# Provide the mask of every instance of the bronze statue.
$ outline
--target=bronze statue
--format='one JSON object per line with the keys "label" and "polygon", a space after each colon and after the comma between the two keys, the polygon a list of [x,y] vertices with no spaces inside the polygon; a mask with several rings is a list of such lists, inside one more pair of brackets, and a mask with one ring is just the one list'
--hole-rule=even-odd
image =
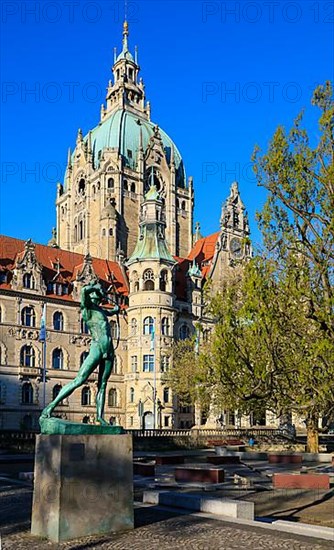
{"label": "bronze statue", "polygon": [[115,356],[108,316],[119,313],[119,305],[109,311],[100,306],[101,301],[106,297],[104,291],[99,283],[92,282],[82,288],[81,295],[81,308],[82,316],[87,326],[92,337],[92,340],[88,355],[81,366],[75,379],[62,388],[57,396],[42,412],[41,418],[49,418],[54,409],[62,400],[71,395],[74,390],[84,384],[95,369],[99,366],[98,381],[98,390],[96,399],[97,421],[102,425],[109,425],[103,418],[107,382],[112,371]]}

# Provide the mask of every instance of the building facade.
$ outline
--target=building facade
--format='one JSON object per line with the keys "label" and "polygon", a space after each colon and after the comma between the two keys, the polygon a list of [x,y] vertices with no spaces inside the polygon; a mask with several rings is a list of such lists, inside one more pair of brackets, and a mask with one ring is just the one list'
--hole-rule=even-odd
{"label": "building facade", "polygon": [[[121,305],[121,316],[111,321],[116,353],[115,367],[108,383],[105,417],[112,423],[119,423],[128,428],[187,428],[199,422],[191,407],[180,407],[177,398],[165,384],[164,375],[170,365],[172,344],[177,339],[185,339],[193,334],[197,323],[201,323],[205,331],[210,330],[210,320],[203,317],[203,284],[209,278],[218,283],[237,264],[251,256],[248,217],[236,183],[232,183],[229,195],[223,204],[219,231],[206,237],[201,237],[199,223],[193,228],[194,192],[192,178],[186,180],[182,157],[170,137],[152,121],[137,58],[130,53],[128,46],[128,26],[124,23],[122,52],[115,59],[107,91],[106,104],[102,106],[98,125],[84,137],[79,129],[74,152],[69,151],[64,183],[58,185],[56,202],[57,228],[47,246],[3,236],[0,240],[0,429],[37,429],[40,411],[77,372],[89,347],[90,337],[80,314],[80,290],[91,280],[99,280],[109,295]],[[86,383],[56,409],[56,414],[72,421],[94,422],[97,376],[95,372]],[[45,310],[47,338],[44,350],[39,338],[39,327]],[[46,366],[46,382],[42,374],[44,362]]]}

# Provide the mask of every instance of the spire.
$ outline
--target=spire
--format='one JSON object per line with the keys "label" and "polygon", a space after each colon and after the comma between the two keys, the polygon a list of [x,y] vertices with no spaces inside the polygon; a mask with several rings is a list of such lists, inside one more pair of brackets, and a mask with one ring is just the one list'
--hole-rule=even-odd
{"label": "spire", "polygon": [[124,54],[128,52],[128,40],[129,30],[128,22],[125,20],[123,24],[123,52]]}

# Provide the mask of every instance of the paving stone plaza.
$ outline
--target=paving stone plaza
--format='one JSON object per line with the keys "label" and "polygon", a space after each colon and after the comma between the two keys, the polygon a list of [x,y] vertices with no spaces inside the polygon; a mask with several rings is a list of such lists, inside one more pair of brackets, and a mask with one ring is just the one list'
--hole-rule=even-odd
{"label": "paving stone plaza", "polygon": [[[6,469],[2,464],[0,474],[0,526],[2,549],[73,549],[143,549],[147,550],[183,548],[191,549],[281,549],[312,549],[333,548],[333,540],[321,538],[320,530],[329,532],[333,522],[334,510],[333,487],[326,491],[281,491],[272,489],[271,476],[278,471],[289,473],[298,472],[299,466],[295,464],[272,465],[264,461],[252,461],[224,465],[225,482],[221,483],[189,483],[175,482],[175,470],[181,466],[169,463],[176,453],[143,453],[135,452],[135,461],[152,465],[156,462],[154,476],[134,474],[135,529],[125,533],[112,533],[101,536],[92,536],[64,543],[54,543],[30,535],[33,483],[28,480],[20,480],[18,470],[31,468],[32,462],[25,467],[19,464],[15,472],[13,463]],[[145,494],[165,490],[175,492],[175,501],[178,494],[216,498],[226,498],[255,503],[255,517],[263,520],[254,522],[154,504],[145,504]],[[208,458],[214,456],[211,450],[205,450],[178,452],[177,459],[184,458],[184,467],[195,465],[204,467]],[[333,479],[334,471],[330,464],[311,463],[303,467],[305,471],[326,473]],[[288,520],[290,524],[275,528],[271,523],[277,520]],[[291,524],[298,530],[298,523],[302,528],[297,534],[288,531]],[[315,527],[315,531],[306,535],[306,530]],[[28,459],[32,460],[32,455],[23,455]],[[154,456],[159,456],[159,460],[154,461]],[[158,465],[160,461],[168,464]]]}

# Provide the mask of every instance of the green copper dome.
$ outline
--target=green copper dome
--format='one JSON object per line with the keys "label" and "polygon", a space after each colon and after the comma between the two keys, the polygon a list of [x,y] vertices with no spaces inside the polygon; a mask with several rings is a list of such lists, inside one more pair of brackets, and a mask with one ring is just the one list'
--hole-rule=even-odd
{"label": "green copper dome", "polygon": [[[93,156],[93,163],[95,168],[99,166],[101,154],[104,148],[117,148],[124,159],[126,165],[135,170],[140,140],[140,129],[142,132],[142,144],[144,152],[150,140],[154,133],[155,124],[128,111],[119,109],[93,129],[91,132],[91,140]],[[181,187],[185,187],[185,176],[182,158],[177,148],[171,139],[163,130],[159,128],[168,164],[170,161],[172,148],[174,151],[174,158],[176,173],[176,178],[177,186]],[[85,143],[88,138],[88,134],[84,139]]]}

